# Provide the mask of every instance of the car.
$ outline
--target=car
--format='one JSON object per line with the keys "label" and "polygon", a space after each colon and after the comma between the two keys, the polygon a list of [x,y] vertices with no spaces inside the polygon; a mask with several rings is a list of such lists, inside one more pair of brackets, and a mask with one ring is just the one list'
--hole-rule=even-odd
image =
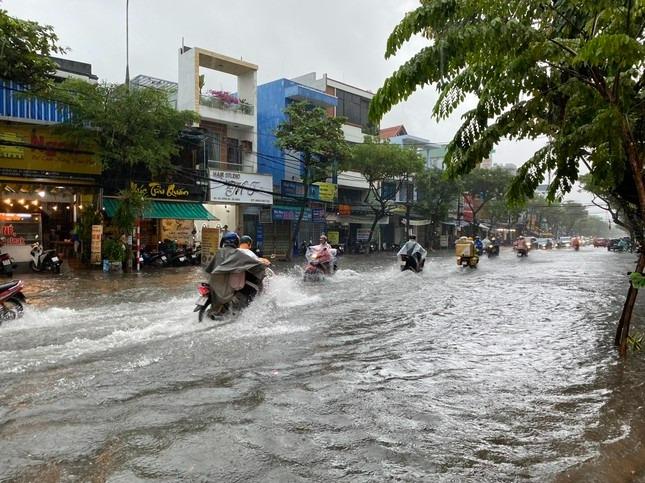
{"label": "car", "polygon": [[557,242],[557,248],[570,248],[572,243],[572,237],[568,236],[563,236],[565,237],[560,237]]}
{"label": "car", "polygon": [[596,247],[607,247],[609,240],[605,238],[594,238],[593,241],[593,246]]}
{"label": "car", "polygon": [[553,240],[549,238],[538,238],[535,243],[535,246],[539,249],[552,249],[553,247]]}

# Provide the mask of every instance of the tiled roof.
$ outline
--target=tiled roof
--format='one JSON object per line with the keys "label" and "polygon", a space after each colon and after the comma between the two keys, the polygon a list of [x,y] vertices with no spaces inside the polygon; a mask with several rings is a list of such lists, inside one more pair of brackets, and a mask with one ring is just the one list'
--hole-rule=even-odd
{"label": "tiled roof", "polygon": [[382,129],[379,132],[379,138],[384,139],[389,139],[389,138],[401,135],[405,135],[408,134],[403,125],[399,125],[391,127]]}

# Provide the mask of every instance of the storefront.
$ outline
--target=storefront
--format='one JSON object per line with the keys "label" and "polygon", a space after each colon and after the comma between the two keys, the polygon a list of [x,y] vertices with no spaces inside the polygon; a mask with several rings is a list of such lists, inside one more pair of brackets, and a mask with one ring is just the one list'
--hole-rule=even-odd
{"label": "storefront", "polygon": [[[169,240],[175,241],[179,245],[193,245],[196,230],[196,225],[217,219],[206,210],[201,202],[194,199],[200,197],[200,192],[196,190],[192,186],[173,183],[163,183],[152,181],[144,184],[135,182],[134,186],[149,200],[140,221],[140,235],[141,247],[155,248],[160,241]],[[104,196],[103,201],[103,210],[108,220],[113,217],[117,209],[119,201],[118,196]],[[105,232],[108,236],[116,236],[114,229],[107,228]]]}
{"label": "storefront", "polygon": [[83,211],[96,204],[99,193],[99,179],[102,167],[93,147],[70,142],[47,126],[7,122],[0,122],[0,228],[4,241],[3,251],[7,252],[18,262],[29,262],[31,245],[37,241],[47,249],[54,249],[66,259],[74,255],[72,238],[75,225]]}

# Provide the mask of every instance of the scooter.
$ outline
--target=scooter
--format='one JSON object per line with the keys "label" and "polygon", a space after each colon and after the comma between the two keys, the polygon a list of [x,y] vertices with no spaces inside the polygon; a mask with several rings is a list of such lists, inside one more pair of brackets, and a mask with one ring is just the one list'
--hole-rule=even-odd
{"label": "scooter", "polygon": [[23,314],[26,299],[22,292],[24,284],[21,280],[14,280],[0,285],[0,324],[4,321],[20,318]]}
{"label": "scooter", "polygon": [[6,274],[9,278],[13,276],[13,271],[17,266],[13,258],[8,255],[10,254],[4,253],[0,253],[0,273]]}
{"label": "scooter", "polygon": [[516,253],[517,257],[528,257],[528,250],[524,248],[516,248]]}
{"label": "scooter", "polygon": [[495,245],[491,244],[486,247],[486,250],[488,258],[490,258],[495,256],[499,256],[500,250],[500,249],[499,245]]}
{"label": "scooter", "polygon": [[32,259],[30,262],[30,267],[32,271],[39,272],[47,270],[56,273],[60,273],[62,262],[53,249],[48,250],[44,250],[40,244],[37,242],[32,245],[32,249],[30,252]]}
{"label": "scooter", "polygon": [[198,312],[198,321],[202,322],[205,316],[215,321],[227,315],[235,315],[248,306],[258,294],[262,292],[265,277],[273,277],[273,272],[270,268],[266,267],[263,274],[259,277],[248,271],[239,273],[233,273],[228,281],[230,287],[233,291],[233,295],[227,301],[219,300],[217,296],[213,291],[209,283],[203,282],[198,285],[199,298],[195,302],[194,312]]}
{"label": "scooter", "polygon": [[320,245],[309,246],[306,253],[307,264],[304,269],[303,281],[321,281],[327,276],[333,275],[337,269],[337,250],[332,248],[322,247],[321,249]]}

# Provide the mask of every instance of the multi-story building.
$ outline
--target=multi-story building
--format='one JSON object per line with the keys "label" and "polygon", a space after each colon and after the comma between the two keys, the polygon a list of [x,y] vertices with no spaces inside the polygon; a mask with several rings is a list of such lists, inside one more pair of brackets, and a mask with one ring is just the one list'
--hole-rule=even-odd
{"label": "multi-story building", "polygon": [[[282,152],[276,145],[275,129],[287,118],[283,110],[292,102],[304,101],[326,109],[334,108],[337,102],[337,98],[322,91],[291,80],[283,78],[258,86],[258,172],[273,175],[273,191],[285,196],[276,199],[274,206],[266,209],[261,217],[262,237],[259,242],[266,253],[285,255],[289,252],[289,243],[294,221],[298,218],[301,207],[296,197],[304,195],[304,186],[301,182],[302,166],[296,154]],[[300,241],[317,240],[320,233],[326,230],[325,207],[335,203],[335,185],[328,183],[319,183],[311,187],[309,195],[309,204],[304,211],[299,233]]]}
{"label": "multi-story building", "polygon": [[[84,209],[98,202],[100,186],[101,164],[95,146],[75,144],[54,129],[55,125],[67,121],[70,109],[48,98],[29,95],[28,86],[4,78],[0,83],[0,236],[4,237],[4,249],[18,262],[29,262],[30,244],[37,242],[68,255],[72,252],[71,233],[78,218]],[[67,78],[74,78],[93,83],[97,81],[90,64],[65,59],[53,58],[58,67],[53,77],[56,84]]]}
{"label": "multi-story building", "polygon": [[[331,207],[332,212],[327,214],[328,231],[332,238],[350,247],[356,247],[358,243],[367,239],[373,219],[370,211],[364,202],[370,186],[360,173],[350,171],[338,173],[336,180],[337,186],[337,204]],[[330,116],[347,118],[343,126],[346,141],[350,143],[363,143],[366,135],[378,135],[378,128],[370,123],[368,118],[369,104],[374,95],[372,92],[335,80],[324,74],[319,79],[314,72],[293,79],[294,81],[311,87],[335,97],[337,101],[335,106],[329,106],[327,109]],[[384,217],[378,224],[386,225],[390,221]]]}
{"label": "multi-story building", "polygon": [[[271,174],[258,174],[257,145],[257,65],[200,48],[182,47],[179,53],[179,77],[177,97],[177,109],[196,111],[200,116],[199,126],[205,135],[201,161],[210,179],[209,186],[208,209],[219,219],[219,223],[239,232],[251,235],[261,240],[263,232],[259,220],[261,207],[273,204],[272,190],[273,186]],[[203,88],[210,76],[222,75],[232,79],[237,89],[233,92],[212,89],[205,92]]]}

